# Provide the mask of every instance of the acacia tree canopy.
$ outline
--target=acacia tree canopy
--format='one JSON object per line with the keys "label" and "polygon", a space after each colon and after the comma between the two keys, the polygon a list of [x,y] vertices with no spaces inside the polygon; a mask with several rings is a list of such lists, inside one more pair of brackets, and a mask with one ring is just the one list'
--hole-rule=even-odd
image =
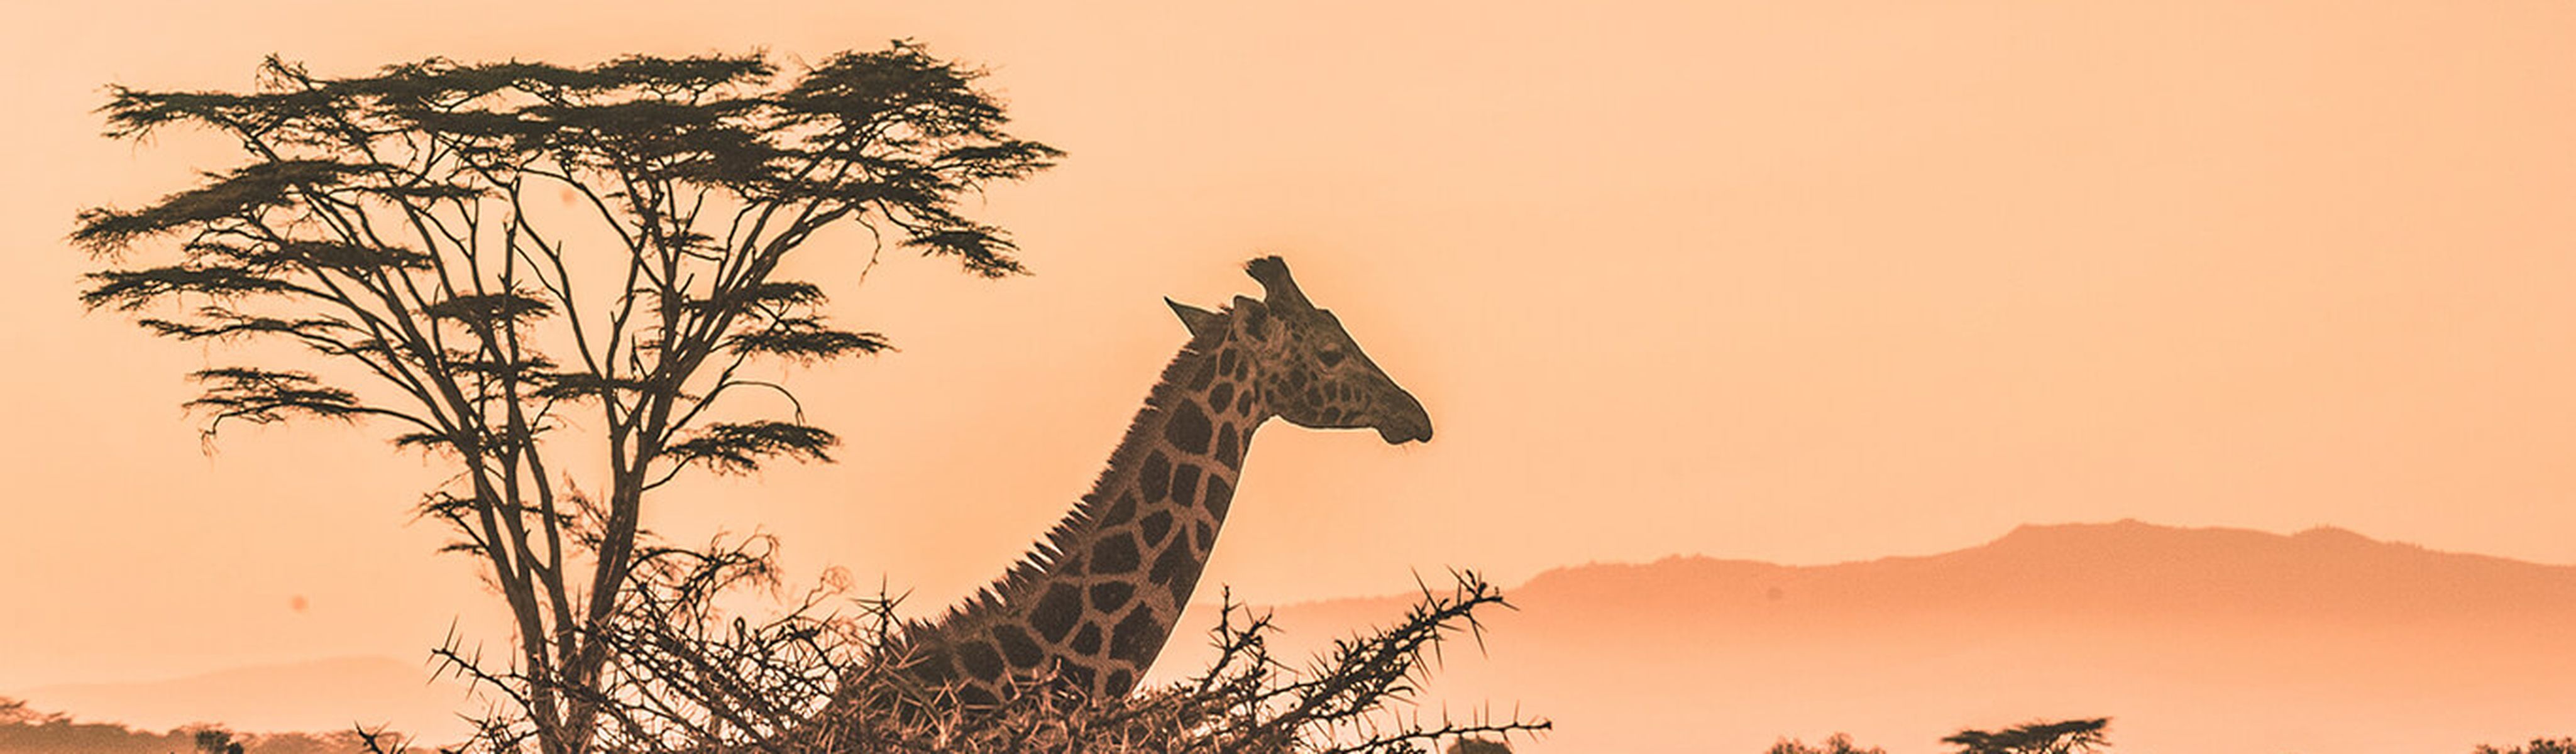
{"label": "acacia tree canopy", "polygon": [[[885,240],[989,278],[1026,272],[1007,233],[962,214],[960,197],[1052,166],[1060,151],[1007,133],[1004,105],[974,84],[979,75],[899,40],[878,51],[840,54],[786,76],[764,54],[622,58],[587,67],[518,62],[466,64],[440,58],[386,67],[372,75],[332,79],[271,56],[250,92],[177,92],[114,87],[104,109],[110,138],[143,140],[172,127],[202,128],[238,141],[244,161],[143,207],[84,210],[70,239],[102,262],[81,296],[88,307],[128,312],[153,333],[183,340],[266,341],[301,347],[319,360],[246,349],[254,362],[197,371],[207,435],[230,421],[381,418],[403,427],[395,441],[455,460],[459,476],[424,496],[423,511],[454,526],[459,550],[485,559],[518,624],[518,670],[505,679],[546,751],[578,751],[590,733],[606,655],[589,634],[616,613],[639,558],[639,512],[647,493],[689,467],[748,473],[771,457],[827,460],[838,438],[794,412],[745,419],[742,412],[794,407],[792,393],[740,371],[755,359],[814,364],[888,349],[885,335],[834,326],[821,285],[777,277],[782,261],[828,226],[854,222],[880,241],[861,250],[872,264]],[[544,438],[577,425],[605,457],[568,460]],[[724,398],[768,393],[787,399],[712,410]],[[577,469],[602,500],[560,486]]]}
{"label": "acacia tree canopy", "polygon": [[2092,718],[2047,722],[2034,722],[1996,731],[1967,729],[1942,739],[1941,743],[1957,745],[1961,754],[2082,754],[2107,745],[2106,729],[2110,718]]}

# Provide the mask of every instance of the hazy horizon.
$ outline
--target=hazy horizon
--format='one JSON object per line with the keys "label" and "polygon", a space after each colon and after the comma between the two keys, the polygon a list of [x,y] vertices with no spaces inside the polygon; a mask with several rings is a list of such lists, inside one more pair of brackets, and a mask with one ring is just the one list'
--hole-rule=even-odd
{"label": "hazy horizon", "polygon": [[[1503,575],[1469,564],[1435,564],[1406,572],[1372,590],[1332,594],[1303,594],[1269,600],[1237,590],[1237,596],[1255,605],[1286,607],[1377,600],[1413,594],[1418,578],[1424,583],[1440,582],[1449,567],[1475,570],[1500,584],[1521,584],[1550,574],[1595,567],[1644,566],[1679,560],[1703,560],[1760,564],[1792,568],[1817,568],[1936,556],[1984,546],[2026,529],[2068,526],[2104,526],[2133,523],[2186,531],[2207,530],[2256,532],[2287,537],[2321,530],[2347,532],[2380,543],[2418,548],[2437,554],[2488,557],[2538,566],[2576,568],[2576,564],[2530,560],[2492,553],[2445,549],[2330,524],[2272,530],[2225,526],[2180,524],[2126,518],[2094,521],[2037,521],[2021,523],[1954,545],[1837,559],[1798,561],[1743,557],[1717,552],[1679,552],[1629,558],[1573,561],[1540,567],[1527,573]],[[414,651],[391,653],[323,654],[282,654],[245,663],[218,663],[116,674],[72,675],[0,686],[0,699],[14,692],[53,687],[150,683],[191,679],[243,669],[346,659],[380,658],[385,659],[424,656],[431,647],[423,646]],[[901,607],[904,614],[924,617],[947,608],[947,602],[913,595]],[[1198,592],[1186,620],[1202,621],[1218,587],[1232,585],[1212,583]],[[1175,635],[1175,644],[1193,639],[1184,633]],[[865,577],[857,580],[863,585],[874,583]],[[466,613],[480,605],[464,605]],[[873,596],[873,588],[862,591]]]}
{"label": "hazy horizon", "polygon": [[[1681,555],[1645,563],[1570,565],[1503,588],[1517,610],[1487,612],[1482,639],[1457,637],[1421,702],[1427,709],[1514,708],[1558,721],[1558,731],[1524,751],[1756,751],[1779,736],[1816,740],[1837,731],[1896,752],[1925,751],[1944,733],[2045,717],[2112,716],[2115,750],[2181,750],[2233,754],[2286,751],[2440,752],[2564,733],[2557,711],[2576,697],[2549,679],[2576,668],[2552,627],[2576,619],[2576,568],[2433,550],[2326,527],[2287,533],[2127,522],[2024,525],[1983,544],[1942,553],[1809,567]],[[154,731],[214,718],[253,733],[344,729],[333,709],[439,740],[458,726],[438,723],[456,700],[450,689],[422,686],[419,663],[386,658],[343,658],[153,682],[25,690],[32,707]],[[1410,597],[1396,592],[1306,603],[1250,605],[1274,616],[1273,650],[1294,663],[1330,640],[1398,617]],[[1210,658],[1199,637],[1214,614],[1201,602],[1155,675],[1165,681],[1187,677]],[[2300,698],[2324,718],[2401,705],[2410,717],[2335,725],[2298,724],[2271,711]],[[1656,724],[1697,704],[1707,708],[1692,727]],[[2002,681],[2048,680],[2045,689]],[[2201,704],[2212,693],[2238,702]]]}

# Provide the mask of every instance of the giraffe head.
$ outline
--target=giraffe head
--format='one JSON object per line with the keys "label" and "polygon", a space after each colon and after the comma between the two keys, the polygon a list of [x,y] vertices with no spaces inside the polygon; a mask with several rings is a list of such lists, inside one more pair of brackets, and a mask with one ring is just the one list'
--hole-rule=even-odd
{"label": "giraffe head", "polygon": [[1228,310],[1221,314],[1170,302],[1198,343],[1241,349],[1250,381],[1259,387],[1269,412],[1291,423],[1310,428],[1369,428],[1391,445],[1432,439],[1432,424],[1422,405],[1369,359],[1330,311],[1315,306],[1302,295],[1283,260],[1272,256],[1250,260],[1245,270],[1264,287],[1264,299],[1237,296]]}

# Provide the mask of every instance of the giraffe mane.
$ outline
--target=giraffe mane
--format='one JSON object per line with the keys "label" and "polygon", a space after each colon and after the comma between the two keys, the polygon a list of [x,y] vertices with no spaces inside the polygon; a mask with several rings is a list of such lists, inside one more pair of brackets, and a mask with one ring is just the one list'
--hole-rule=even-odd
{"label": "giraffe mane", "polygon": [[[934,625],[956,623],[974,618],[978,614],[994,614],[1026,594],[1026,588],[1039,576],[1054,567],[1064,550],[1074,544],[1073,537],[1087,527],[1107,502],[1114,481],[1142,462],[1143,449],[1152,446],[1149,427],[1154,425],[1191,373],[1228,334],[1227,328],[1214,328],[1195,336],[1182,347],[1162,371],[1090,492],[1082,496],[1075,506],[999,578],[978,590],[974,596],[948,609]],[[1220,320],[1230,316],[1235,308],[1229,304],[1216,312]]]}

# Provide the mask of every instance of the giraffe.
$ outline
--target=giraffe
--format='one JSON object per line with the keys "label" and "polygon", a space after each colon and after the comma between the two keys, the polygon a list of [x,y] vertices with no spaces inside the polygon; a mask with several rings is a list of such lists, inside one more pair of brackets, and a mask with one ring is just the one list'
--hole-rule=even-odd
{"label": "giraffe", "polygon": [[959,699],[971,706],[995,703],[1013,678],[1051,670],[1059,687],[1094,699],[1131,692],[1159,655],[1201,574],[1225,520],[1253,432],[1273,416],[1306,428],[1373,428],[1389,445],[1430,440],[1433,427],[1422,405],[1368,359],[1330,311],[1314,307],[1297,288],[1284,261],[1274,256],[1252,259],[1244,268],[1265,290],[1261,300],[1240,296],[1214,313],[1166,299],[1191,336],[1164,371],[1092,489],[1026,556],[994,583],[934,622],[913,624],[900,640],[914,662],[906,672],[929,685],[957,684]]}

